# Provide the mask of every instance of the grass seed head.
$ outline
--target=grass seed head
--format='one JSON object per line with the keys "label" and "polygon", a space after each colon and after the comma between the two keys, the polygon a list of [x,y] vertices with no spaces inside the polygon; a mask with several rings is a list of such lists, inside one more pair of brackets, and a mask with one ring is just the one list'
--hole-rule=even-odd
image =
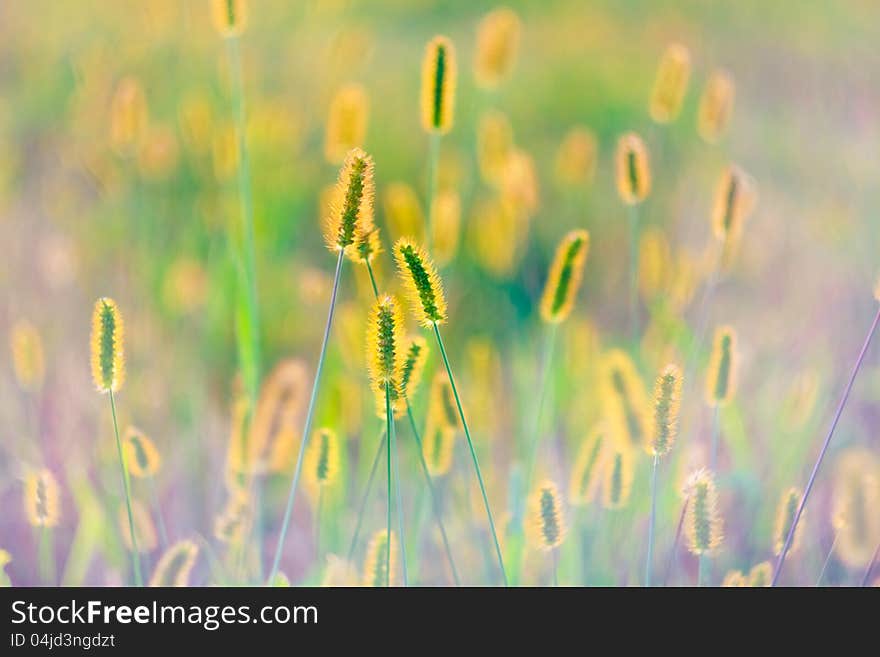
{"label": "grass seed head", "polygon": [[671,364],[666,366],[656,380],[654,391],[652,429],[649,440],[646,444],[646,448],[649,454],[656,456],[663,456],[669,452],[675,440],[678,430],[678,419],[682,386],[682,374],[680,368],[675,365]]}
{"label": "grass seed head", "polygon": [[691,59],[689,51],[685,46],[679,43],[670,44],[664,53],[659,66],[652,91],[649,110],[651,118],[658,123],[664,124],[675,120],[680,112],[689,81],[691,70]]}
{"label": "grass seed head", "polygon": [[51,528],[58,525],[60,518],[60,487],[51,471],[45,468],[26,473],[24,484],[24,503],[26,516],[30,525],[34,527]]}
{"label": "grass seed head", "polygon": [[735,87],[732,79],[726,71],[716,70],[710,75],[700,100],[698,112],[698,132],[702,139],[711,144],[717,143],[721,138],[726,130],[729,122],[733,107],[735,92]]}
{"label": "grass seed head", "polygon": [[406,342],[407,346],[403,361],[400,383],[400,392],[408,398],[413,398],[422,380],[425,366],[429,352],[427,341],[421,336],[409,337]]}
{"label": "grass seed head", "polygon": [[633,450],[627,447],[616,445],[612,445],[603,464],[603,506],[607,509],[620,509],[626,506],[629,500],[634,476],[633,462],[634,458]]}
{"label": "grass seed head", "polygon": [[718,184],[716,191],[712,217],[713,232],[717,240],[721,242],[738,239],[742,231],[743,224],[754,208],[756,200],[756,195],[754,182],[749,175],[737,166],[730,166],[723,174]]}
{"label": "grass seed head", "polygon": [[734,396],[736,387],[737,364],[736,351],[736,335],[732,327],[724,325],[717,328],[714,336],[713,345],[707,372],[707,401],[711,407],[727,405]]}
{"label": "grass seed head", "polygon": [[649,402],[644,384],[632,360],[626,352],[620,349],[611,349],[602,359],[601,367],[600,392],[604,413],[609,425],[610,434],[614,440],[620,441],[622,447],[642,449],[651,432],[651,424]]}
{"label": "grass seed head", "polygon": [[337,91],[330,104],[326,127],[324,147],[325,156],[329,163],[338,165],[342,163],[347,153],[352,149],[358,147],[363,147],[366,135],[369,107],[369,101],[366,91],[361,84],[346,84]]}
{"label": "grass seed head", "polygon": [[751,587],[769,587],[771,584],[773,573],[773,567],[770,561],[765,561],[753,566],[748,575],[747,584]]}
{"label": "grass seed head", "polygon": [[453,126],[456,80],[456,57],[452,42],[444,36],[436,36],[427,45],[423,59],[421,97],[422,125],[426,131],[441,134],[447,134]]}
{"label": "grass seed head", "polygon": [[368,234],[374,229],[373,216],[374,188],[374,168],[372,158],[359,148],[355,148],[348,152],[340,172],[330,206],[330,211],[324,222],[324,232],[326,245],[332,252],[349,251],[361,233]]}
{"label": "grass seed head", "polygon": [[723,540],[722,529],[722,522],[718,508],[718,497],[714,477],[707,469],[701,469],[694,472],[689,478],[685,485],[688,502],[685,523],[685,534],[687,538],[689,551],[693,554],[698,555],[709,554],[716,550]]}
{"label": "grass seed head", "polygon": [[494,89],[509,76],[515,62],[519,46],[521,27],[521,21],[514,11],[506,7],[500,7],[486,14],[479,24],[473,65],[476,84],[485,89]]}
{"label": "grass seed head", "polygon": [[191,573],[195,565],[199,550],[198,546],[193,540],[180,540],[168,548],[162,556],[156,566],[148,585],[152,587],[161,587],[165,586],[176,587],[183,587],[188,586]]}
{"label": "grass seed head", "polygon": [[543,550],[550,550],[559,546],[564,539],[566,531],[565,521],[563,516],[561,495],[553,481],[545,480],[533,491],[530,502],[529,534],[536,547]]}
{"label": "grass seed head", "polygon": [[456,431],[433,416],[429,416],[423,438],[422,451],[429,472],[432,476],[437,477],[447,474],[451,468],[453,460],[453,451]]}
{"label": "grass seed head", "polygon": [[589,248],[589,233],[585,230],[575,230],[568,233],[559,244],[545,286],[540,306],[541,318],[548,323],[561,323],[570,315],[582,279],[584,266]]}
{"label": "grass seed head", "polygon": [[598,142],[594,133],[585,127],[577,126],[567,132],[556,153],[555,160],[555,175],[559,184],[565,187],[576,187],[588,185],[594,179],[598,156]]}
{"label": "grass seed head", "polygon": [[41,387],[44,378],[45,366],[43,344],[39,333],[33,325],[28,320],[19,320],[13,325],[10,335],[10,347],[13,370],[18,383],[24,390],[35,390]]}
{"label": "grass seed head", "polygon": [[[386,583],[386,559],[389,536],[385,530],[378,530],[373,535],[369,543],[364,564],[364,575],[363,586],[368,587],[384,587]],[[395,577],[397,554],[397,547],[396,534],[392,531],[390,535],[391,553],[389,574],[387,578],[389,587],[395,584]]]}
{"label": "grass seed head", "polygon": [[645,200],[651,189],[651,175],[647,149],[641,138],[636,134],[632,132],[623,135],[618,141],[616,155],[616,171],[618,192],[621,199],[626,205],[636,205]]}
{"label": "grass seed head", "polygon": [[406,238],[402,238],[396,242],[393,249],[399,275],[410,299],[410,304],[419,323],[426,328],[436,324],[443,324],[446,320],[446,301],[441,281],[434,264],[422,248]]}
{"label": "grass seed head", "polygon": [[[774,533],[774,554],[779,555],[784,547],[801,499],[801,492],[796,488],[789,488],[781,497],[777,510]],[[799,547],[804,525],[804,518],[802,514],[787,554],[794,554]]]}
{"label": "grass seed head", "polygon": [[116,304],[112,299],[104,297],[97,300],[93,313],[91,339],[91,364],[93,380],[99,392],[115,392],[120,389],[124,381],[125,370],[124,363],[124,328],[121,314]]}
{"label": "grass seed head", "polygon": [[139,478],[152,477],[157,474],[161,465],[161,457],[159,452],[152,440],[140,430],[130,425],[125,434],[124,441],[122,446],[126,464],[129,472],[133,477]]}
{"label": "grass seed head", "polygon": [[246,25],[247,19],[247,5],[246,0],[213,0],[213,17],[215,28],[222,38],[230,38],[239,36],[243,31]]}
{"label": "grass seed head", "polygon": [[583,505],[591,503],[595,498],[601,484],[605,457],[609,442],[607,436],[606,429],[601,425],[592,431],[582,443],[579,450],[571,476],[569,488],[569,499],[572,504]]}
{"label": "grass seed head", "polygon": [[338,478],[340,470],[340,456],[339,439],[335,432],[327,428],[321,428],[315,432],[308,446],[304,464],[307,484],[312,491],[316,493],[320,488],[332,486]]}

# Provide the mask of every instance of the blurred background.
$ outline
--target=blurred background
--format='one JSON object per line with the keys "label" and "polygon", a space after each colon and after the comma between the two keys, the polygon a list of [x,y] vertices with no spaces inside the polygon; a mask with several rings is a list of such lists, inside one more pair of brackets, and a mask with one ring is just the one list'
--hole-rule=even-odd
{"label": "blurred background", "polygon": [[[657,372],[670,360],[685,370],[680,436],[661,471],[656,550],[658,569],[668,561],[681,506],[680,481],[691,467],[703,464],[712,414],[705,402],[705,369],[714,326],[729,323],[737,332],[738,378],[735,399],[721,411],[719,490],[726,537],[713,562],[714,581],[773,557],[777,503],[789,486],[803,487],[844,382],[875,310],[880,125],[875,2],[538,1],[508,2],[518,20],[518,44],[509,69],[488,85],[474,74],[481,23],[496,3],[386,0],[379,2],[252,0],[240,42],[253,210],[264,380],[285,358],[301,361],[307,396],[322,335],[336,258],[324,248],[320,220],[342,158],[327,125],[348,101],[366,118],[352,139],[375,158],[376,216],[386,251],[375,262],[380,290],[397,291],[389,245],[402,234],[422,236],[427,206],[428,142],[418,111],[424,45],[438,33],[454,42],[459,66],[454,127],[440,142],[439,188],[452,206],[438,255],[451,309],[445,337],[500,525],[510,516],[536,411],[544,337],[538,304],[556,244],[569,229],[587,228],[592,242],[573,315],[560,325],[544,403],[539,472],[557,481],[564,498],[579,445],[603,416],[598,363],[609,348],[628,350],[650,395]],[[202,549],[189,583],[227,582],[244,560],[268,561],[277,536],[305,404],[289,412],[293,442],[264,479],[258,526],[266,539],[261,554],[241,557],[217,523],[229,515],[229,445],[236,435],[235,401],[241,395],[234,322],[235,277],[229,234],[240,220],[234,107],[227,44],[216,32],[209,0],[63,3],[37,0],[0,5],[0,236],[0,330],[6,347],[0,379],[0,546],[10,557],[5,570],[13,584],[117,585],[130,581],[120,509],[123,500],[108,400],[94,390],[89,371],[90,318],[95,298],[115,298],[126,324],[127,381],[116,397],[121,432],[134,425],[155,442],[162,464],[155,476],[133,480],[134,495],[163,530],[141,557],[149,574],[170,541],[194,539]],[[340,476],[323,508],[321,554],[315,555],[315,495],[299,495],[281,567],[294,584],[327,581],[327,553],[346,558],[365,482],[382,429],[367,383],[363,339],[372,293],[364,269],[347,265],[314,426],[332,428],[342,440]],[[559,551],[561,584],[633,585],[642,582],[651,462],[639,454],[629,501],[621,511],[604,510],[601,501],[564,506],[570,531]],[[784,582],[812,586],[836,537],[834,514],[841,458],[863,448],[877,478],[879,370],[871,350],[809,504],[799,551],[790,557]],[[436,478],[462,581],[477,584],[496,581],[464,436],[457,436],[452,467]],[[642,135],[649,153],[653,188],[641,208],[639,340],[629,340],[627,210],[614,187],[616,140],[628,130]],[[411,584],[450,584],[408,425],[398,429]],[[716,278],[711,217],[718,179],[733,162],[753,177],[758,200],[723,271]],[[673,41],[690,50],[690,78],[679,114],[667,124],[652,121],[648,105],[661,57]],[[698,133],[700,99],[714,70],[728,73],[736,93],[724,132],[711,144]],[[49,539],[29,522],[25,480],[37,468],[48,468],[59,484],[59,514]],[[384,477],[381,470],[349,568],[360,573],[369,534],[384,528]],[[824,583],[857,585],[872,549],[831,556]],[[520,583],[548,584],[551,565],[543,552],[526,550]],[[693,584],[697,563],[681,545],[670,584]],[[421,423],[438,358],[432,354],[414,411]],[[868,518],[860,542],[880,541],[878,524]]]}

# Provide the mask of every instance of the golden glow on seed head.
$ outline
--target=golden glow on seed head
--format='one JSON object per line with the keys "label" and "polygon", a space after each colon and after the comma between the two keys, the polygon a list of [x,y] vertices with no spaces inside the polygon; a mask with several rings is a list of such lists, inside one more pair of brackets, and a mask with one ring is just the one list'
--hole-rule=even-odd
{"label": "golden glow on seed head", "polygon": [[735,87],[732,79],[726,71],[716,70],[710,75],[700,100],[698,112],[698,132],[702,139],[711,144],[717,143],[726,131],[732,112],[735,93]]}
{"label": "golden glow on seed head", "polygon": [[376,301],[370,316],[366,340],[368,359],[368,368],[373,384],[390,384],[396,389],[401,379],[404,355],[403,332],[403,317],[399,303],[395,297],[387,294],[381,296]]}
{"label": "golden glow on seed head", "polygon": [[769,587],[772,581],[773,569],[772,563],[768,561],[764,561],[752,567],[749,573],[747,582],[749,587]]}
{"label": "golden glow on seed head", "polygon": [[25,390],[36,390],[42,385],[45,369],[43,345],[40,335],[36,328],[28,320],[19,320],[13,325],[10,335],[10,347],[13,370],[18,384]]}
{"label": "golden glow on seed head", "polygon": [[437,371],[432,381],[430,392],[428,412],[429,419],[435,420],[443,426],[456,431],[462,428],[453,391],[447,375],[444,371]]}
{"label": "golden glow on seed head", "polygon": [[423,378],[425,366],[429,352],[427,341],[421,335],[408,338],[404,343],[406,348],[403,358],[400,385],[400,392],[408,398],[413,398]]}
{"label": "golden glow on seed head", "polygon": [[589,248],[589,233],[585,230],[575,230],[568,233],[559,244],[546,282],[540,306],[541,317],[543,321],[554,324],[563,322],[570,314],[582,279],[584,266]]}
{"label": "golden glow on seed head", "polygon": [[[378,530],[373,535],[368,545],[364,566],[363,587],[386,587],[386,574],[388,535],[385,530]],[[389,587],[394,585],[397,559],[397,545],[396,534],[392,531],[390,535],[390,567],[387,578]]]}
{"label": "golden glow on seed head", "polygon": [[24,481],[24,500],[25,514],[30,525],[34,527],[49,528],[57,526],[60,519],[60,488],[52,472],[45,468],[26,473]]}
{"label": "golden glow on seed head", "polygon": [[92,374],[95,385],[100,392],[115,392],[120,389],[124,381],[125,370],[124,363],[124,328],[121,314],[116,304],[112,299],[104,297],[97,300],[94,307],[92,322],[91,343],[91,362]]}
{"label": "golden glow on seed head", "polygon": [[373,230],[374,170],[372,158],[359,148],[353,148],[348,154],[340,171],[335,192],[332,196],[329,213],[324,222],[324,232],[326,245],[333,252],[350,250],[360,233],[368,233]]}
{"label": "golden glow on seed head", "polygon": [[363,147],[366,135],[369,109],[369,101],[366,91],[362,85],[353,83],[344,85],[337,91],[332,100],[329,108],[325,134],[324,151],[326,159],[333,164],[340,164],[350,150],[356,147]]}
{"label": "golden glow on seed head", "polygon": [[[774,533],[774,554],[779,556],[785,544],[801,499],[801,492],[796,488],[790,488],[782,494],[777,510]],[[794,554],[799,547],[804,525],[804,516],[802,515],[798,523],[788,554]]]}
{"label": "golden glow on seed head", "polygon": [[661,228],[654,226],[649,226],[642,233],[639,246],[639,258],[638,281],[639,289],[645,300],[649,302],[655,299],[658,295],[669,293],[674,277],[674,263],[671,249],[665,234]]}
{"label": "golden glow on seed head", "polygon": [[722,523],[718,507],[718,497],[714,477],[708,470],[700,469],[691,475],[685,485],[685,489],[688,501],[684,529],[689,551],[693,554],[698,555],[708,554],[716,550],[723,540]]}
{"label": "golden glow on seed head", "polygon": [[407,238],[402,238],[395,243],[393,251],[399,275],[409,298],[409,303],[418,322],[425,327],[446,322],[446,301],[441,281],[434,264],[428,256],[424,249]]}
{"label": "golden glow on seed head", "polygon": [[627,448],[643,448],[651,431],[650,407],[646,389],[633,361],[626,352],[620,349],[611,349],[603,356],[600,365],[600,398],[611,436]]}
{"label": "golden glow on seed head", "polygon": [[427,423],[422,440],[422,451],[429,473],[434,477],[443,476],[450,471],[453,460],[453,451],[456,433],[454,429],[433,414],[429,414]]}
{"label": "golden glow on seed head", "polygon": [[832,518],[838,530],[837,554],[842,562],[850,568],[863,568],[869,563],[880,540],[880,515],[877,511],[880,506],[880,461],[870,449],[859,447],[846,449],[837,459],[832,496]]}
{"label": "golden glow on seed head", "polygon": [[628,205],[636,205],[645,200],[651,189],[651,173],[647,150],[643,141],[637,134],[631,132],[625,134],[618,139],[616,154],[616,173],[618,193],[622,201]]}
{"label": "golden glow on seed head", "polygon": [[744,587],[748,586],[746,578],[742,572],[738,570],[732,570],[727,573],[722,581],[721,587]]}
{"label": "golden glow on seed head", "polygon": [[634,476],[634,452],[631,448],[623,446],[617,441],[612,441],[603,463],[603,507],[607,509],[620,509],[626,506],[629,500]]}
{"label": "golden glow on seed head", "polygon": [[602,424],[594,429],[581,444],[571,474],[568,498],[573,505],[584,505],[592,503],[599,491],[604,471],[604,461],[609,442],[606,428]]}
{"label": "golden glow on seed head", "polygon": [[541,550],[550,550],[560,546],[565,537],[566,531],[565,520],[563,514],[561,494],[555,484],[549,480],[545,480],[538,485],[532,493],[529,502],[529,522],[528,526],[529,536],[533,544]]}
{"label": "golden glow on seed head", "polygon": [[736,389],[737,373],[736,334],[732,327],[726,325],[716,328],[707,374],[707,402],[711,407],[727,405],[733,397]]}
{"label": "golden glow on seed head", "polygon": [[740,235],[744,223],[754,208],[756,201],[755,184],[751,177],[738,167],[734,165],[727,168],[719,180],[716,190],[712,216],[713,233],[718,241],[736,240]]}
{"label": "golden glow on seed head", "polygon": [[448,133],[453,126],[456,83],[456,58],[454,46],[450,40],[443,36],[436,36],[427,44],[422,65],[421,106],[422,118],[422,126],[426,131],[443,135]]}
{"label": "golden glow on seed head", "polygon": [[654,389],[652,424],[650,438],[646,444],[646,450],[650,455],[663,456],[669,452],[674,442],[678,432],[678,422],[682,385],[682,373],[680,368],[673,364],[668,364],[657,378]]}
{"label": "golden glow on seed head", "polygon": [[199,550],[198,546],[193,540],[180,540],[168,548],[162,556],[156,566],[148,585],[152,587],[160,587],[164,586],[179,587],[188,586],[191,573],[195,565]]}
{"label": "golden glow on seed head", "polygon": [[246,473],[251,475],[263,472],[267,467],[270,472],[288,472],[293,463],[292,459],[299,437],[301,418],[305,411],[310,380],[308,368],[303,361],[296,359],[284,359],[277,364],[263,382],[247,436],[243,465]]}
{"label": "golden glow on seed head", "polygon": [[152,477],[157,474],[161,465],[161,458],[158,450],[152,440],[140,430],[135,427],[131,426],[126,431],[122,447],[126,465],[131,476],[138,478]]}
{"label": "golden glow on seed head", "polygon": [[316,493],[320,488],[332,486],[338,480],[340,469],[340,452],[339,439],[335,432],[328,428],[322,428],[315,431],[308,445],[304,461],[305,474],[307,486]]}
{"label": "golden glow on seed head", "polygon": [[224,508],[220,514],[215,518],[213,532],[215,538],[225,544],[235,546],[240,546],[249,533],[252,515],[251,511],[252,501],[249,492],[245,489],[236,489],[231,491]]}
{"label": "golden glow on seed head", "polygon": [[243,31],[247,22],[247,5],[246,0],[212,0],[213,4],[213,19],[215,28],[221,37],[225,38],[238,37]]}
{"label": "golden glow on seed head", "polygon": [[479,24],[473,65],[475,79],[478,86],[487,89],[494,89],[509,76],[515,62],[519,46],[521,27],[521,21],[514,11],[506,7],[500,7],[486,14]]}
{"label": "golden glow on seed head", "polygon": [[691,69],[691,59],[689,51],[685,46],[679,43],[674,43],[668,46],[662,57],[652,91],[650,103],[650,116],[657,123],[668,123],[675,120],[679,114],[689,81]]}
{"label": "golden glow on seed head", "polygon": [[588,185],[594,179],[598,156],[598,142],[594,133],[586,127],[576,126],[569,130],[560,144],[555,157],[555,173],[557,181],[563,186],[576,187]]}

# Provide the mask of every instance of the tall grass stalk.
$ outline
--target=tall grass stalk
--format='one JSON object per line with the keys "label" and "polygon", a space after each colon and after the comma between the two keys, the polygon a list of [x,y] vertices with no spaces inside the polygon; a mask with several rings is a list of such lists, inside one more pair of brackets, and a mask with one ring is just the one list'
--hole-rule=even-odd
{"label": "tall grass stalk", "polygon": [[453,393],[458,411],[465,433],[486,512],[500,569],[505,586],[509,585],[495,526],[476,452],[463,411],[459,396],[443,341],[436,320],[433,324],[433,329]]}
{"label": "tall grass stalk", "polygon": [[119,435],[117,418],[115,406],[114,394],[112,390],[108,390],[117,448],[125,497],[128,521],[132,548],[131,553],[135,582],[138,587],[143,586],[143,580],[140,563],[139,554],[134,525],[131,502],[130,485],[129,476],[122,449]]}
{"label": "tall grass stalk", "polygon": [[392,457],[391,459],[393,437],[392,436],[393,419],[390,404],[390,390],[389,383],[385,382],[385,389],[386,421],[386,433],[388,437],[386,444],[387,468],[387,495],[386,518],[386,563],[385,567],[386,581],[386,587],[390,587],[390,567],[391,545],[392,483]]}
{"label": "tall grass stalk", "polygon": [[645,571],[645,587],[650,587],[652,578],[653,554],[655,527],[656,508],[657,486],[657,476],[659,456],[655,454],[653,459],[651,483],[651,497],[649,523],[648,541]]}
{"label": "tall grass stalk", "polygon": [[329,309],[313,385],[310,398],[293,477],[290,487],[281,531],[277,543],[272,567],[268,579],[269,584],[273,581],[278,571],[284,543],[289,526],[290,519],[294,505],[296,492],[301,473],[303,456],[310,434],[314,411],[333,320],[344,256],[344,251],[340,250],[338,255]]}
{"label": "tall grass stalk", "polygon": [[375,476],[383,453],[385,449],[386,437],[384,430],[374,458],[362,498],[359,506],[356,524],[347,555],[347,561],[351,562],[355,551],[362,526],[366,506]]}
{"label": "tall grass stalk", "polygon": [[819,454],[813,468],[799,505],[792,522],[783,548],[779,555],[776,565],[771,586],[776,586],[779,580],[784,563],[806,503],[813,486],[822,462],[829,446],[836,427],[839,421],[873,336],[880,321],[880,308],[878,308],[855,363],[848,381]]}
{"label": "tall grass stalk", "polygon": [[823,565],[817,578],[815,586],[817,587],[821,585],[822,580],[829,564],[839,537],[839,531],[836,530],[830,547],[823,562]]}
{"label": "tall grass stalk", "polygon": [[523,492],[524,500],[531,488],[539,448],[541,432],[541,423],[543,412],[543,408],[548,386],[548,382],[555,346],[558,324],[550,324],[546,328],[538,396],[538,401],[529,450],[527,475]]}
{"label": "tall grass stalk", "polygon": [[667,565],[662,584],[662,586],[666,587],[673,572],[676,561],[677,551],[683,528],[689,502],[689,498],[686,498],[683,503],[676,531],[668,560]]}
{"label": "tall grass stalk", "polygon": [[402,560],[402,571],[404,588],[409,586],[404,525],[404,515],[400,482],[399,451],[393,417],[392,419],[392,438],[393,482],[396,493],[397,518]]}

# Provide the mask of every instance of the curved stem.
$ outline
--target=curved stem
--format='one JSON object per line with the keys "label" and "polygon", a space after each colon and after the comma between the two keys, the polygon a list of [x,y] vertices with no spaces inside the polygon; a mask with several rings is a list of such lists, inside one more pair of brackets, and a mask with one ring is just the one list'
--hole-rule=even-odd
{"label": "curved stem", "polygon": [[282,551],[295,501],[295,496],[300,475],[305,448],[309,438],[315,405],[332,325],[343,261],[344,253],[339,251],[327,320],[310,399],[293,477],[289,491],[286,508],[281,531],[277,543],[272,568],[269,575],[268,582],[272,582],[279,568]]}
{"label": "curved stem", "polygon": [[659,457],[655,454],[653,460],[651,484],[651,501],[649,523],[648,541],[645,572],[645,587],[651,587],[655,525],[656,508],[657,486],[657,474]]}
{"label": "curved stem", "polygon": [[832,543],[829,549],[818,577],[816,583],[816,587],[820,586],[822,580],[829,564],[838,540],[839,532],[835,531]]}
{"label": "curved stem", "polygon": [[[557,332],[557,324],[551,324],[548,329],[545,338],[543,361],[541,370],[538,402],[535,419],[533,424],[532,441],[530,448],[527,475],[524,491],[523,499],[527,498],[530,490],[536,464],[541,434],[541,426],[542,412],[546,394]],[[522,504],[520,511],[524,508]]]}
{"label": "curved stem", "polygon": [[384,448],[387,436],[383,433],[373,461],[368,479],[359,508],[355,530],[352,537],[347,556],[347,561],[351,562],[359,537],[365,512],[366,505]]}
{"label": "curved stem", "polygon": [[132,547],[131,553],[134,571],[135,581],[137,586],[143,586],[143,582],[140,564],[139,554],[134,525],[131,500],[129,476],[122,449],[119,435],[113,390],[109,390],[109,395],[117,448],[125,497],[130,536]]}
{"label": "curved stem", "polygon": [[872,338],[880,321],[880,309],[879,307],[866,337],[838,406],[832,422],[810,476],[802,498],[792,523],[782,550],[778,558],[771,586],[776,586],[780,576],[798,524],[822,462],[851,391],[856,377],[866,354]]}
{"label": "curved stem", "polygon": [[477,456],[464,414],[444,345],[438,327],[435,321],[432,326],[439,347],[456,403],[458,412],[463,426],[481,492],[498,561],[504,583],[507,587],[508,581],[495,526]]}
{"label": "curved stem", "polygon": [[372,266],[369,260],[367,260],[366,265],[373,291],[376,298],[378,298],[378,290]]}

